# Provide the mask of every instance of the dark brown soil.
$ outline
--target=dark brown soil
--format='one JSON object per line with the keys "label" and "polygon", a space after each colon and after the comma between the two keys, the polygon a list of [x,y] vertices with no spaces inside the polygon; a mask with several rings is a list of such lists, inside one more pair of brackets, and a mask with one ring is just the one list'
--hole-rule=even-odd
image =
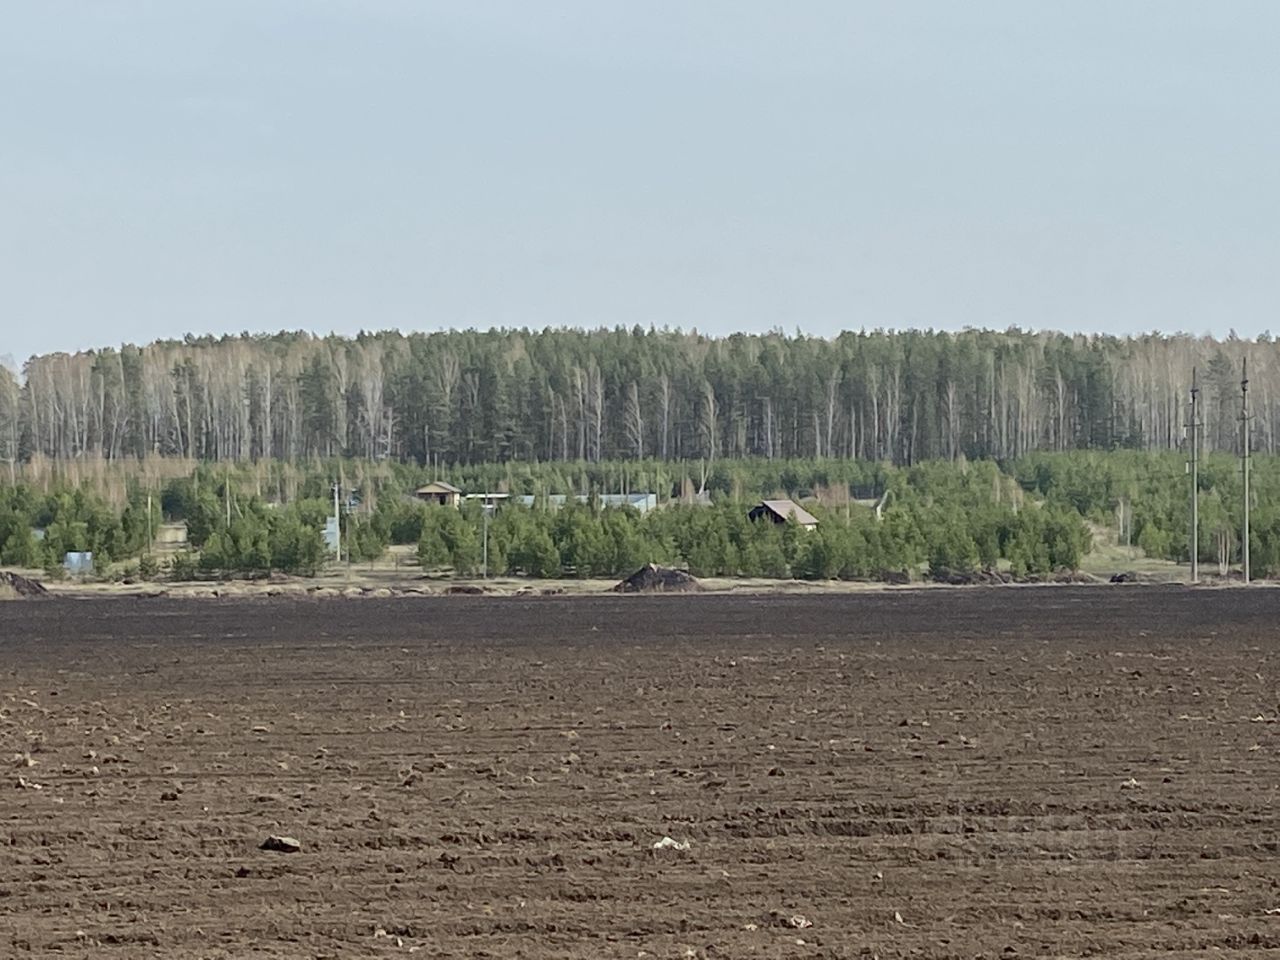
{"label": "dark brown soil", "polygon": [[[1279,591],[1134,586],[911,590],[846,596],[731,596],[208,601],[124,600],[0,603],[0,957],[969,957],[1242,955],[1280,949]],[[270,835],[298,838],[299,853],[258,849]]]}
{"label": "dark brown soil", "polygon": [[664,593],[697,592],[700,588],[699,581],[687,572],[663,567],[649,563],[616,585],[614,591],[620,593]]}
{"label": "dark brown soil", "polygon": [[4,571],[0,571],[0,586],[6,586],[15,592],[19,597],[28,598],[47,596],[48,590],[39,582],[16,573]]}

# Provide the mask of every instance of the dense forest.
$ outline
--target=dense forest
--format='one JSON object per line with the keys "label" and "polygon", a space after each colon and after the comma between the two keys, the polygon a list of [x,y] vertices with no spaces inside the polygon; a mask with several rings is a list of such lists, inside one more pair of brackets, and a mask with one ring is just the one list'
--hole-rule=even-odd
{"label": "dense forest", "polygon": [[235,461],[343,456],[451,464],[526,461],[842,457],[909,465],[931,459],[1015,458],[1036,451],[1133,449],[1170,450],[1183,444],[1192,369],[1199,369],[1204,449],[1230,451],[1238,445],[1241,361],[1249,359],[1255,449],[1275,453],[1280,424],[1280,346],[1268,335],[1252,340],[1153,335],[1131,338],[1021,332],[845,332],[831,340],[779,333],[711,338],[690,331],[636,330],[493,330],[404,335],[396,332],[320,338],[305,334],[200,338],[30,358],[19,377],[0,367],[0,461],[11,465],[39,457],[124,459],[153,456]]}

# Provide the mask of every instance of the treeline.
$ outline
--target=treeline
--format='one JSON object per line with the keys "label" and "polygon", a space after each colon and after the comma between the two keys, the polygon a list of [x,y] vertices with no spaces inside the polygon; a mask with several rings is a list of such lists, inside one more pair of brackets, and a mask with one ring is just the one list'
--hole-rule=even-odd
{"label": "treeline", "polygon": [[180,555],[167,573],[186,579],[202,570],[315,574],[329,557],[321,532],[329,507],[324,499],[304,499],[278,507],[254,498],[238,503],[229,523],[204,497],[198,506],[184,499],[191,483],[171,483],[163,498],[148,497],[136,489],[122,510],[113,509],[99,495],[80,489],[39,496],[29,486],[0,487],[0,565],[42,569],[59,576],[67,552],[91,552],[97,572],[108,571],[116,561],[134,560],[143,574],[154,575],[163,571],[152,553],[152,539],[166,516],[187,516],[199,553]]}
{"label": "treeline", "polygon": [[[998,566],[1029,575],[1076,564],[1089,545],[1088,531],[1100,529],[1154,558],[1187,563],[1189,484],[1181,454],[1075,452],[1037,453],[1009,462],[932,461],[908,467],[843,459],[723,460],[711,464],[638,461],[480,464],[447,476],[470,492],[497,491],[534,496],[534,509],[508,506],[489,521],[489,572],[555,576],[613,575],[652,560],[715,575],[871,578],[904,572],[922,574],[931,567],[961,571]],[[179,558],[178,574],[312,573],[330,560],[320,532],[333,507],[332,478],[342,478],[343,540],[351,562],[376,561],[393,544],[413,546],[425,566],[473,574],[482,564],[485,524],[474,503],[460,510],[427,507],[409,495],[432,471],[406,463],[333,460],[308,464],[268,461],[199,465],[183,475],[155,478],[151,461],[120,462],[96,478],[82,474],[73,489],[57,478],[0,488],[0,564],[29,567],[56,566],[67,551],[94,551],[99,565],[148,555],[149,535],[164,520],[185,522],[191,550]],[[1242,521],[1240,463],[1226,454],[1212,454],[1200,468],[1200,561],[1225,567],[1239,562]],[[1251,552],[1255,574],[1280,574],[1280,457],[1261,455],[1254,459]],[[547,509],[546,495],[613,493],[628,487],[658,494],[663,507],[646,515],[588,505]],[[812,534],[746,520],[747,509],[761,497],[799,498],[822,522]]]}
{"label": "treeline", "polygon": [[285,333],[270,336],[206,337],[30,358],[20,380],[0,367],[0,460],[13,465],[39,457],[124,459],[153,456],[232,461],[342,456],[457,465],[509,462],[834,457],[908,464],[934,459],[1011,459],[1037,451],[1133,449],[1171,450],[1183,443],[1191,369],[1199,368],[1205,449],[1232,450],[1238,445],[1240,361],[1249,358],[1255,448],[1275,453],[1280,417],[1280,346],[1268,335],[1253,341],[1156,335],[1129,338],[1021,332],[845,332],[830,340],[776,333],[712,338],[694,333],[636,328],[588,331],[554,329],[362,334],[354,338]]}
{"label": "treeline", "polygon": [[67,552],[92,552],[99,564],[106,565],[117,559],[135,557],[147,552],[150,536],[161,522],[160,505],[153,500],[149,516],[146,495],[135,492],[121,510],[115,509],[99,496],[86,490],[63,490],[42,496],[27,486],[0,486],[0,565],[54,569],[60,567]]}
{"label": "treeline", "polygon": [[993,504],[961,514],[938,506],[894,505],[878,521],[869,510],[838,511],[816,508],[821,522],[815,530],[747,518],[747,504],[727,501],[711,508],[677,506],[641,516],[625,508],[593,509],[589,504],[551,512],[516,508],[500,511],[485,534],[479,512],[427,507],[418,548],[419,562],[426,568],[446,568],[464,575],[476,575],[483,567],[490,576],[515,574],[543,577],[622,576],[651,561],[687,569],[696,576],[864,580],[918,578],[922,573],[945,574],[995,569],[1004,559],[1016,577],[1075,568],[1089,545],[1089,533],[1077,514],[1033,508],[1017,512]]}
{"label": "treeline", "polygon": [[[1072,510],[1090,521],[1116,529],[1122,542],[1133,544],[1148,556],[1185,563],[1190,560],[1190,481],[1183,458],[1175,454],[1151,455],[1121,452],[1110,454],[1078,453],[1067,456],[1036,454],[1018,461],[1011,468],[1021,487],[1049,504]],[[1243,511],[1241,460],[1222,453],[1206,456],[1199,464],[1198,519],[1199,562],[1218,565],[1222,572],[1240,560]],[[1273,575],[1280,573],[1280,460],[1275,457],[1255,457],[1251,474],[1250,554],[1253,571]]]}
{"label": "treeline", "polygon": [[[708,507],[674,503],[642,515],[628,508],[601,508],[598,499],[553,510],[539,497],[530,509],[513,504],[497,509],[487,524],[479,504],[473,501],[458,509],[383,496],[374,510],[351,514],[343,531],[353,561],[377,559],[390,544],[416,544],[418,561],[425,569],[447,569],[457,574],[593,577],[622,575],[650,561],[683,567],[700,576],[863,580],[995,568],[1003,559],[1015,575],[1042,574],[1061,568],[1074,569],[1090,544],[1089,533],[1078,512],[1024,501],[1013,481],[990,462],[965,467],[936,463],[892,472],[877,508],[831,494],[824,470],[808,478],[809,485],[827,492],[827,505],[812,504],[820,522],[817,529],[747,519],[752,500],[720,499]],[[200,565],[212,572],[250,572],[264,569],[264,552],[252,552],[255,523],[234,524],[230,534],[218,533],[216,497],[206,492],[203,505],[193,508],[192,539],[204,545]]]}

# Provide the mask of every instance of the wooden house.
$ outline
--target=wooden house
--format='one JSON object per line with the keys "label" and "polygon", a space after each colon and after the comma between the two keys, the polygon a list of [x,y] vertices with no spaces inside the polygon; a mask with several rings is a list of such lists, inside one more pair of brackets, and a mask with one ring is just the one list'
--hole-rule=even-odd
{"label": "wooden house", "polygon": [[818,519],[790,499],[783,500],[763,500],[749,512],[748,517],[753,521],[764,519],[777,523],[785,523],[792,519],[803,528],[809,530],[816,528]]}
{"label": "wooden house", "polygon": [[434,481],[414,490],[414,497],[424,502],[447,506],[458,507],[462,497],[462,490],[444,481]]}

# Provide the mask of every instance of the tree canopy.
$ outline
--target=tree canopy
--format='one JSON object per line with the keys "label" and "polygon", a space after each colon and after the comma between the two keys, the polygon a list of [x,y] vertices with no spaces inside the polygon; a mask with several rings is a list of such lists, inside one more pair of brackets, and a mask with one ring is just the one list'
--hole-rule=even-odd
{"label": "tree canopy", "polygon": [[1201,374],[1205,447],[1232,451],[1237,446],[1240,364],[1247,356],[1253,384],[1255,448],[1273,453],[1280,416],[1280,350],[1268,335],[1253,341],[1154,335],[1132,338],[1022,332],[849,331],[828,339],[778,333],[711,338],[693,331],[622,329],[471,330],[424,334],[368,333],[352,338],[285,333],[266,336],[200,337],[29,359],[22,384],[0,368],[0,460],[96,455],[109,459],[157,455],[209,460],[346,456],[463,464],[527,461],[840,457],[906,464],[959,457],[1008,459],[1039,451],[1175,448],[1183,442],[1187,393],[1193,367]]}

